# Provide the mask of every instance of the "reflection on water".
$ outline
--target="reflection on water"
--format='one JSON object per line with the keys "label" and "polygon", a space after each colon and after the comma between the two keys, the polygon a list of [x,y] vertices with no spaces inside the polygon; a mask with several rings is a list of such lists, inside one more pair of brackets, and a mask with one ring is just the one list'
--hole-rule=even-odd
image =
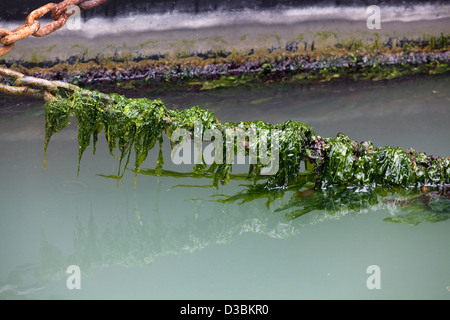
{"label": "reflection on water", "polygon": [[[109,266],[118,266],[131,268],[151,266],[157,259],[167,255],[189,254],[215,244],[225,244],[230,243],[241,235],[251,233],[278,239],[285,239],[293,237],[300,233],[305,225],[321,223],[330,220],[337,220],[349,215],[355,216],[361,212],[360,208],[355,208],[331,212],[319,207],[306,219],[293,223],[285,219],[281,215],[270,213],[264,202],[251,201],[243,206],[231,206],[229,201],[210,203],[215,200],[193,199],[184,199],[187,210],[178,213],[174,220],[169,220],[164,215],[171,214],[160,208],[161,196],[165,196],[161,181],[157,181],[152,203],[152,209],[140,208],[136,194],[119,194],[120,200],[129,203],[125,210],[119,210],[100,222],[96,216],[105,214],[94,204],[90,205],[89,213],[79,211],[78,206],[84,197],[77,198],[74,210],[68,210],[75,216],[65,218],[73,222],[73,250],[67,255],[59,248],[57,240],[49,241],[47,234],[56,225],[46,223],[42,228],[40,238],[38,263],[18,267],[9,272],[0,292],[4,298],[33,297],[34,293],[45,289],[50,282],[68,277],[66,271],[67,267],[74,264],[82,267],[83,277],[87,278]],[[399,207],[374,205],[365,207],[365,213],[372,214],[380,210],[383,215],[391,214],[388,219],[399,217]],[[432,217],[429,213],[421,209],[411,214],[400,212],[410,218],[406,222],[418,223]],[[448,219],[449,211],[447,206],[446,212],[441,213],[440,220],[436,218],[429,221],[440,221]],[[56,186],[63,189],[72,182],[63,181]],[[64,195],[73,196],[81,192],[69,192],[63,191]],[[77,186],[86,184],[80,182]]]}
{"label": "reflection on water", "polygon": [[[110,157],[105,141],[100,141],[95,156],[86,154],[77,178],[77,144],[75,123],[53,137],[48,151],[47,170],[43,170],[44,119],[37,106],[18,116],[3,116],[0,122],[0,196],[0,257],[0,298],[149,298],[153,299],[202,298],[430,298],[449,299],[447,288],[450,283],[448,241],[449,201],[433,202],[432,193],[426,201],[411,191],[390,190],[388,194],[369,194],[332,190],[327,194],[297,194],[292,191],[261,193],[258,186],[237,177],[230,184],[217,190],[209,186],[212,180],[189,175],[189,168],[180,168],[166,161],[164,174],[156,178],[153,169],[157,154],[150,154],[134,189],[134,173],[127,172],[117,188],[116,180],[104,178],[117,172],[117,162]],[[370,139],[379,145],[396,144],[444,156],[450,156],[448,141],[449,101],[448,78],[411,81],[383,86],[355,87],[353,91],[336,87],[296,88],[281,87],[262,90],[240,88],[204,93],[166,93],[163,100],[173,107],[199,105],[212,108],[218,118],[227,121],[259,119],[274,122],[281,118],[308,122],[321,135],[343,131],[356,139]],[[366,287],[366,268],[374,263],[382,269],[382,289],[374,292]],[[82,272],[82,290],[69,290],[66,286],[68,265],[79,265]],[[353,202],[343,202],[343,196],[355,198]],[[381,197],[397,200],[381,202]],[[165,159],[170,159],[167,147]]]}

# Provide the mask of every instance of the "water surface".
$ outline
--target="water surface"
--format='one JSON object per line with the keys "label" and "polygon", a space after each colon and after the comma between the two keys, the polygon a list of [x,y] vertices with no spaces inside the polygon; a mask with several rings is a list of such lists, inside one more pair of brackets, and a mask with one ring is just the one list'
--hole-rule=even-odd
{"label": "water surface", "polygon": [[[48,151],[47,169],[43,171],[44,113],[41,101],[3,100],[0,111],[0,297],[4,299],[99,299],[403,299],[450,299],[450,253],[448,249],[450,221],[414,225],[386,223],[384,218],[395,214],[396,209],[378,204],[360,212],[346,211],[333,214],[323,211],[315,211],[290,221],[282,213],[266,207],[265,198],[241,204],[216,202],[218,195],[232,195],[243,190],[242,181],[234,181],[220,189],[191,187],[211,184],[211,180],[182,177],[157,177],[140,174],[134,189],[134,174],[129,170],[117,186],[116,180],[98,176],[116,174],[118,161],[110,156],[102,133],[95,157],[89,148],[82,159],[80,174],[77,178],[78,145],[75,119],[68,128],[52,137]],[[259,88],[243,87],[201,92],[179,91],[141,93],[149,98],[161,98],[171,108],[182,108],[197,105],[212,110],[221,121],[261,120],[277,123],[290,119],[308,123],[320,135],[326,137],[342,132],[357,141],[370,140],[377,146],[392,145],[447,157],[450,153],[450,93],[450,76],[371,84],[329,84],[309,86],[293,86],[281,85]],[[82,273],[80,290],[69,290],[66,285],[68,265],[78,265]],[[366,284],[368,278],[367,267],[378,265],[381,271],[381,289],[369,290]],[[163,169],[186,172],[190,169],[171,164],[167,143],[163,148],[167,159]],[[154,168],[157,153],[153,151],[141,168]],[[289,197],[276,200],[275,206],[287,202]]]}

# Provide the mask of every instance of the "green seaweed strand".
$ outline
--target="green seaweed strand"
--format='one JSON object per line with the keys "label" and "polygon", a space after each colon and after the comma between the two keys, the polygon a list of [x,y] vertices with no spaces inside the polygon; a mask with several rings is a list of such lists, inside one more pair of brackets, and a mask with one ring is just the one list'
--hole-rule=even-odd
{"label": "green seaweed strand", "polygon": [[[298,185],[305,185],[305,176],[315,190],[341,186],[363,188],[380,186],[408,188],[426,186],[436,187],[450,184],[450,158],[428,156],[413,149],[404,150],[397,147],[388,146],[380,148],[373,145],[370,141],[358,143],[341,133],[335,138],[322,138],[315,133],[309,125],[289,120],[280,124],[272,124],[260,121],[233,123],[222,123],[209,111],[196,106],[182,110],[168,110],[161,100],[137,99],[130,99],[118,94],[111,94],[105,101],[105,96],[96,91],[79,90],[69,98],[46,102],[46,133],[44,146],[45,152],[52,135],[66,127],[70,116],[75,116],[78,121],[78,136],[79,150],[78,173],[82,156],[93,138],[94,152],[99,133],[104,130],[110,154],[119,160],[118,179],[122,177],[129,163],[132,150],[136,151],[134,164],[135,180],[142,164],[158,141],[160,150],[157,161],[156,172],[161,172],[164,161],[161,148],[164,134],[170,138],[175,129],[185,129],[195,136],[195,124],[201,123],[203,132],[208,129],[219,129],[225,142],[228,129],[232,132],[244,132],[252,128],[257,134],[255,144],[261,144],[261,133],[265,132],[269,146],[272,139],[279,138],[279,166],[277,172],[267,177],[265,186],[267,190],[284,189]],[[193,172],[197,174],[211,174],[214,187],[229,183],[233,165],[226,161],[226,147],[224,142],[224,161],[218,164],[214,163],[208,168],[203,159],[194,165]],[[250,165],[248,178],[256,180],[265,166],[261,162],[261,155],[257,154],[257,162]],[[242,146],[237,139],[231,142],[235,151],[243,151],[247,157],[252,145]],[[271,135],[273,128],[281,132],[276,137]],[[117,148],[120,156],[113,154]]]}
{"label": "green seaweed strand", "polygon": [[96,148],[96,144],[98,140],[98,134],[103,130],[103,123],[100,121],[101,103],[97,92],[93,90],[92,95],[86,96],[81,95],[80,92],[76,92],[73,97],[74,114],[78,122],[79,131],[78,132],[79,154],[77,175],[79,175],[81,158],[85,150],[90,144],[91,137],[92,135],[93,147],[93,152],[95,155]]}
{"label": "green seaweed strand", "polygon": [[46,103],[45,110],[46,110],[45,115],[45,130],[44,151],[45,155],[44,160],[44,169],[46,169],[47,150],[51,138],[55,133],[60,131],[66,127],[69,123],[70,108],[70,104],[68,100],[60,97],[55,100],[50,100]]}

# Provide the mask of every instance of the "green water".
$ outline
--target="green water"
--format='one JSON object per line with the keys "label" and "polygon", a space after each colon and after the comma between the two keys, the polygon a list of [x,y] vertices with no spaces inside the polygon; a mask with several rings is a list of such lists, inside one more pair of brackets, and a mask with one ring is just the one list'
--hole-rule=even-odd
{"label": "green water", "polygon": [[[120,182],[99,176],[117,174],[118,162],[110,156],[102,133],[95,157],[89,147],[82,159],[80,174],[77,178],[78,145],[76,123],[52,137],[48,151],[47,170],[43,170],[44,114],[40,100],[27,103],[3,99],[0,113],[0,298],[7,299],[379,299],[450,299],[450,221],[431,223],[423,222],[415,226],[389,223],[382,220],[398,213],[399,209],[380,204],[359,212],[346,211],[333,214],[322,211],[315,211],[291,221],[286,220],[283,212],[273,210],[289,201],[289,194],[267,209],[265,198],[243,203],[224,203],[216,201],[220,195],[233,195],[245,189],[242,181],[234,181],[219,189],[198,187],[211,184],[211,180],[185,177],[157,177],[139,174],[134,189],[134,173],[129,171]],[[176,91],[141,94],[153,99],[159,97],[172,109],[197,105],[210,110],[222,121],[262,120],[277,123],[290,119],[307,123],[320,135],[326,137],[342,132],[357,141],[370,140],[377,146],[392,145],[447,157],[450,153],[450,76],[436,78],[374,84],[331,84],[299,87],[279,86],[260,88],[233,88],[207,92]],[[66,271],[70,265],[78,265],[81,271],[80,289],[69,290],[66,281],[70,275]],[[366,281],[372,275],[366,272],[370,265],[378,265],[380,289],[368,289]],[[170,161],[170,151],[166,142],[164,169],[188,173],[189,166],[175,166]],[[157,153],[154,149],[142,168],[155,168]]]}

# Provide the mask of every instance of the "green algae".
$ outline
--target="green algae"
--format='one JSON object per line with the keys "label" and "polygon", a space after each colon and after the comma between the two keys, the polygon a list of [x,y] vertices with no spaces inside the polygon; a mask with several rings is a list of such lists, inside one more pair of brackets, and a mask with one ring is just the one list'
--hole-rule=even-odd
{"label": "green algae", "polygon": [[[98,92],[79,91],[69,97],[47,102],[46,113],[46,133],[44,147],[46,151],[52,135],[66,127],[71,116],[78,119],[79,164],[84,152],[91,142],[95,145],[103,129],[111,155],[119,160],[119,170],[117,175],[98,175],[103,177],[120,180],[127,169],[131,169],[135,175],[142,174],[160,177],[207,178],[212,180],[212,184],[196,185],[181,184],[174,187],[218,188],[234,180],[248,181],[243,190],[233,195],[217,194],[218,199],[210,200],[226,203],[244,203],[257,200],[264,200],[268,209],[275,206],[274,211],[283,214],[288,221],[317,210],[323,210],[332,213],[347,211],[361,212],[381,203],[402,207],[401,214],[384,218],[386,222],[416,225],[422,222],[444,221],[450,218],[450,158],[430,156],[412,149],[405,150],[394,146],[377,147],[370,141],[355,142],[341,132],[334,138],[324,138],[316,134],[310,126],[301,122],[288,120],[277,125],[261,121],[251,121],[235,123],[222,123],[209,111],[196,106],[182,110],[168,110],[161,100],[132,99],[116,94],[109,95],[107,99]],[[232,174],[233,163],[227,163],[225,154],[227,143],[223,144],[223,163],[206,164],[203,158],[193,166],[192,172],[176,172],[163,169],[164,161],[162,149],[164,134],[170,138],[177,129],[187,129],[189,139],[198,135],[199,125],[201,130],[216,129],[222,134],[225,142],[229,133],[256,131],[258,139],[248,141],[245,147],[236,139],[226,142],[232,144],[234,152],[242,151],[247,157],[255,157],[255,161],[251,163],[247,174]],[[270,146],[273,139],[278,139],[278,149],[268,149],[269,153],[278,152],[278,170],[267,177],[261,174],[263,168],[267,167],[260,155],[251,152],[262,143],[262,137],[267,138],[266,144]],[[158,142],[159,152],[154,169],[141,169],[141,165]],[[133,149],[135,157],[133,168],[128,167]],[[288,202],[284,201],[286,194],[291,196]]]}
{"label": "green algae", "polygon": [[44,149],[45,153],[44,168],[46,168],[46,159],[48,146],[51,138],[55,133],[60,131],[66,127],[69,123],[70,107],[70,103],[65,99],[60,99],[48,101],[46,104],[45,113],[45,132]]}
{"label": "green algae", "polygon": [[[94,154],[100,132],[104,131],[110,154],[120,161],[117,175],[99,176],[120,180],[128,169],[134,171],[136,181],[138,173],[162,177],[166,176],[199,178],[208,177],[216,189],[232,180],[245,180],[251,182],[244,191],[215,201],[230,203],[237,201],[243,203],[264,198],[268,208],[288,193],[293,193],[291,200],[275,209],[275,212],[283,212],[288,220],[297,218],[314,210],[324,210],[331,212],[350,210],[358,212],[366,209],[395,194],[404,200],[390,202],[405,206],[406,214],[385,218],[386,222],[402,222],[415,225],[421,221],[441,221],[449,218],[450,158],[426,155],[410,148],[406,150],[392,146],[376,147],[370,141],[356,142],[340,132],[335,138],[324,138],[316,134],[310,126],[301,122],[288,120],[279,124],[257,121],[221,123],[212,112],[196,106],[181,110],[169,110],[161,100],[130,99],[118,94],[105,95],[95,91],[91,92],[81,89],[70,96],[48,101],[46,105],[46,131],[44,145],[45,155],[52,136],[67,126],[71,117],[76,117],[78,124],[78,140],[79,148],[78,173],[83,154],[92,142]],[[170,140],[176,129],[184,129],[188,134],[181,139],[194,139],[194,145],[202,148],[203,132],[212,128],[222,135],[223,147],[221,158],[208,166],[203,157],[197,158],[190,173],[177,173],[164,170],[163,139],[165,134]],[[247,174],[232,174],[233,164],[227,152],[230,145],[235,155],[239,152],[252,159]],[[158,143],[159,151],[154,169],[141,169],[141,165]],[[270,165],[265,157],[276,155],[277,170],[266,176],[261,172]],[[267,154],[254,153],[262,144],[267,147]],[[128,168],[133,150],[135,159],[132,168]],[[174,148],[181,141],[171,141]],[[246,136],[250,139],[239,140],[238,136]],[[426,208],[425,214],[416,208]],[[256,133],[251,140],[249,132]]]}
{"label": "green algae", "polygon": [[416,201],[413,203],[403,207],[401,211],[406,211],[406,213],[384,218],[384,222],[397,223],[404,223],[415,226],[423,222],[436,222],[445,221],[450,219],[450,200],[443,198],[438,198],[425,205],[420,201]]}
{"label": "green algae", "polygon": [[[305,172],[301,180],[297,185],[282,189],[267,189],[265,183],[241,184],[242,190],[232,195],[216,194],[209,201],[218,202],[228,204],[236,203],[240,205],[260,200],[265,202],[267,209],[284,215],[285,219],[289,221],[315,211],[325,211],[329,214],[338,217],[349,212],[361,213],[373,209],[385,208],[392,214],[382,220],[391,223],[403,223],[415,226],[424,222],[438,222],[450,219],[450,194],[448,189],[442,189],[435,191],[422,192],[421,188],[411,188],[376,186],[367,186],[363,188],[332,185],[325,189],[314,190],[314,173]],[[210,179],[212,175],[201,175],[190,172],[183,173],[167,170],[163,170],[162,176],[176,178]],[[172,187],[199,188],[212,188],[210,184],[195,185],[185,184]],[[231,180],[244,181],[248,180],[245,174],[233,174]],[[152,176],[156,176],[154,169],[145,169],[140,172]]]}
{"label": "green algae", "polygon": [[80,170],[80,164],[82,156],[84,152],[90,144],[91,137],[92,135],[93,148],[93,152],[95,155],[96,145],[98,139],[98,135],[101,131],[103,127],[102,123],[99,121],[100,113],[99,109],[100,105],[100,100],[96,98],[96,92],[93,92],[92,96],[82,97],[78,94],[75,94],[73,100],[73,105],[77,106],[74,111],[75,116],[78,122],[79,131],[78,132],[79,153],[78,164],[78,175]]}
{"label": "green algae", "polygon": [[[157,161],[157,171],[161,172],[164,160],[161,148],[164,134],[170,138],[176,129],[185,129],[191,136],[198,136],[203,139],[202,132],[195,132],[197,123],[201,124],[200,130],[214,129],[219,131],[223,136],[223,161],[208,166],[202,158],[196,160],[193,171],[199,174],[212,173],[214,186],[228,184],[232,170],[232,164],[226,156],[227,144],[231,144],[235,153],[240,152],[253,157],[248,174],[248,179],[253,179],[261,175],[261,170],[267,166],[261,155],[251,152],[263,143],[262,138],[267,139],[266,144],[270,146],[276,138],[279,144],[277,149],[267,148],[269,157],[277,153],[278,170],[267,176],[266,187],[270,189],[285,188],[296,184],[303,179],[304,170],[315,173],[315,188],[325,188],[332,185],[353,186],[364,186],[375,185],[409,187],[426,185],[435,186],[450,184],[450,159],[426,155],[411,149],[406,150],[396,147],[375,147],[370,141],[358,143],[341,133],[335,138],[322,138],[315,133],[309,125],[289,120],[280,124],[272,124],[261,121],[254,121],[235,123],[222,123],[209,111],[196,106],[182,110],[168,110],[161,100],[130,99],[118,94],[110,94],[108,101],[96,90],[88,94],[80,90],[68,98],[61,98],[47,103],[46,112],[46,135],[44,149],[47,150],[51,136],[68,125],[70,116],[76,116],[78,123],[79,165],[83,154],[92,141],[94,149],[100,132],[104,130],[110,154],[119,160],[118,177],[122,177],[129,163],[133,149],[135,158],[134,168],[135,176],[140,172],[140,167],[147,158],[148,154],[158,142],[160,150]],[[229,134],[248,133],[251,129],[255,134],[255,139],[245,147],[240,143],[239,139],[227,140]]]}

